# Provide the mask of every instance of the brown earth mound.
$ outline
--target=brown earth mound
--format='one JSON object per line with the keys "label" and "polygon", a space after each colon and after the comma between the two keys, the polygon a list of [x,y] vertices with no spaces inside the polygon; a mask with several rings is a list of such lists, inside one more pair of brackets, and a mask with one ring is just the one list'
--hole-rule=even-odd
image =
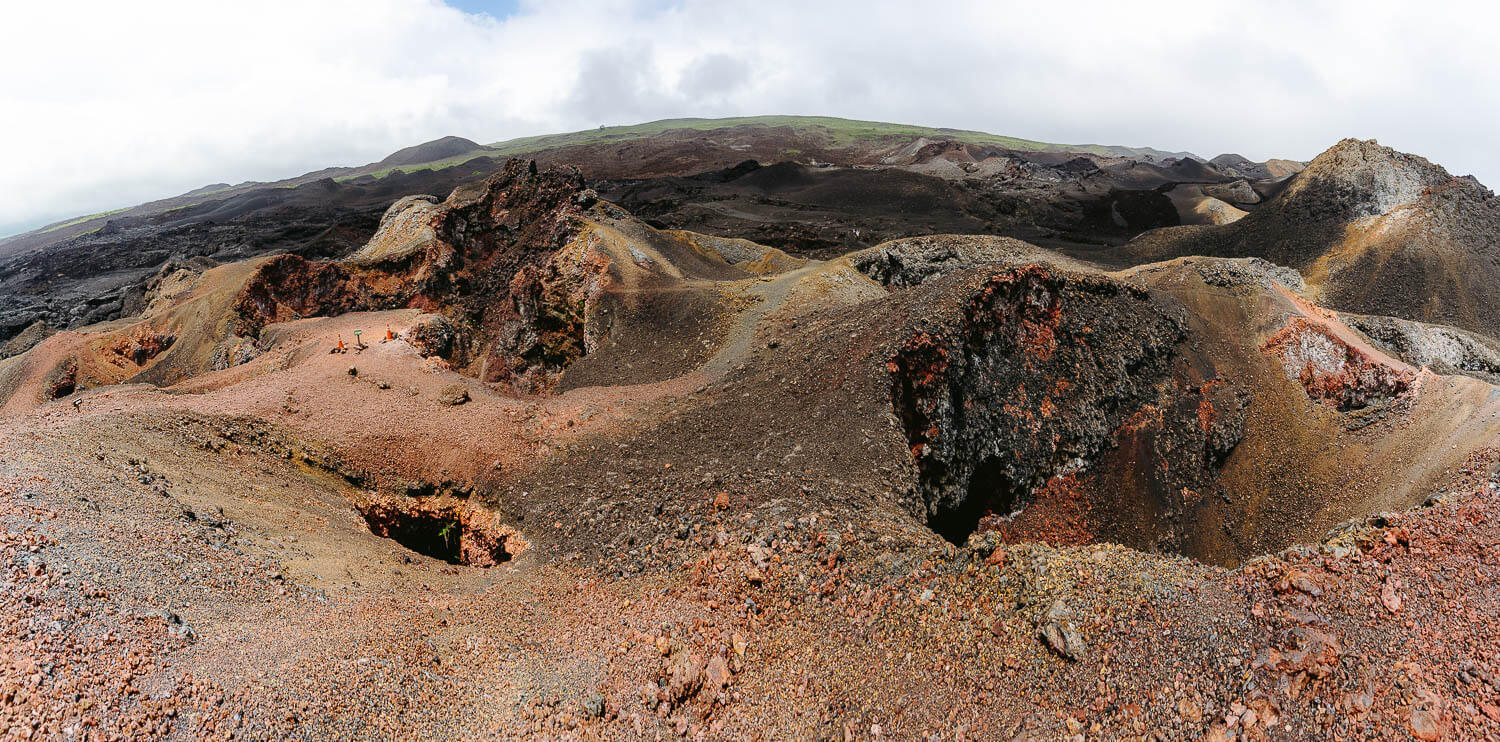
{"label": "brown earth mound", "polygon": [[1286,188],[1246,217],[1227,225],[1160,230],[1140,236],[1125,249],[1133,259],[1145,261],[1184,255],[1255,256],[1302,271],[1323,303],[1337,309],[1453,325],[1500,338],[1500,296],[1493,287],[1500,284],[1500,268],[1493,257],[1500,254],[1500,200],[1471,178],[1455,178],[1430,161],[1366,141],[1347,139],[1327,150],[1287,182]]}
{"label": "brown earth mound", "polygon": [[285,255],[263,264],[247,283],[236,304],[238,334],[253,339],[265,325],[307,316],[337,314],[349,311],[410,307],[445,313],[453,323],[455,337],[449,345],[447,360],[488,382],[503,382],[523,391],[545,390],[554,384],[560,371],[585,352],[584,323],[592,301],[601,289],[609,258],[591,253],[585,245],[570,251],[564,249],[579,232],[578,215],[594,203],[576,172],[537,172],[534,163],[513,160],[506,168],[477,187],[459,189],[440,206],[417,210],[416,219],[387,219],[369,245],[347,262],[316,262]]}

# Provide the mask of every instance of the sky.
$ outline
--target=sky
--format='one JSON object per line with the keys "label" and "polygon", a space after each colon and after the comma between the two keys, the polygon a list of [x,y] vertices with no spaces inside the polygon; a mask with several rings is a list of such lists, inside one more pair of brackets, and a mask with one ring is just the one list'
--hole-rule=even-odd
{"label": "sky", "polygon": [[0,74],[0,235],[184,192],[210,183],[275,180],[330,166],[366,164],[406,146],[452,134],[487,143],[516,137],[687,116],[807,114],[973,129],[1052,142],[1120,144],[1198,153],[1310,159],[1343,137],[1373,138],[1500,186],[1500,66],[1493,60],[1500,5],[1476,2],[1319,2],[1312,0],[1101,2],[974,2],[576,0],[262,0],[243,2],[81,0],[6,4]]}

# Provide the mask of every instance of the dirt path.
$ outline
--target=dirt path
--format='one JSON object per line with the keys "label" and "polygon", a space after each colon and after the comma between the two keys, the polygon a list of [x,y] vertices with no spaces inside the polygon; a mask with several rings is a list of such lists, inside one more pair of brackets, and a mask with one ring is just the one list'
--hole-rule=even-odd
{"label": "dirt path", "polygon": [[766,317],[784,305],[792,291],[801,280],[814,273],[823,266],[823,261],[813,261],[800,268],[771,278],[747,282],[735,287],[741,297],[754,297],[758,299],[757,303],[736,315],[725,343],[704,365],[702,369],[705,374],[714,378],[723,376],[749,356],[757,331]]}

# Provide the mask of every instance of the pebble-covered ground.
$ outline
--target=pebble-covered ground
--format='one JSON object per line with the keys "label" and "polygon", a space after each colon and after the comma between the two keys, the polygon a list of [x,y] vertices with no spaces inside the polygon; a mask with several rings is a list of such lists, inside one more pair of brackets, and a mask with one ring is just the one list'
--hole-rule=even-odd
{"label": "pebble-covered ground", "polygon": [[982,535],[956,548],[907,520],[789,498],[738,510],[735,491],[683,505],[688,527],[642,535],[635,547],[598,560],[520,556],[492,569],[448,565],[371,534],[349,502],[350,485],[295,458],[215,438],[218,420],[174,414],[128,413],[84,423],[53,422],[0,430],[6,463],[0,481],[0,726],[8,739],[809,738],[842,739],[1493,739],[1500,735],[1500,499],[1491,476],[1496,454],[1479,455],[1424,507],[1346,525],[1326,540],[1228,570],[1112,546],[1000,545]]}
{"label": "pebble-covered ground", "polygon": [[[1467,455],[1493,420],[1492,389],[1476,380],[1421,375],[1424,393],[1356,427],[1337,410],[1262,420],[1246,437],[1255,461],[1287,469],[1342,461],[1347,471],[1300,479],[1257,500],[1271,515],[1243,526],[1274,531],[1248,543],[1305,543],[1231,567],[1106,544],[1036,528],[1025,534],[985,529],[954,546],[923,519],[878,337],[896,337],[919,300],[898,295],[881,311],[826,309],[832,285],[857,297],[879,290],[843,269],[807,270],[735,284],[745,307],[726,328],[721,350],[697,371],[624,386],[584,386],[548,396],[503,395],[396,340],[331,354],[335,339],[385,324],[404,334],[420,313],[403,310],[284,322],[267,351],[249,362],[163,388],[130,383],[89,389],[69,400],[17,394],[0,420],[0,732],[6,739],[1157,739],[1500,739],[1500,524],[1496,448]],[[1387,477],[1432,496],[1409,512],[1368,514],[1371,491],[1412,503],[1402,487],[1374,488]],[[1235,322],[1267,295],[1190,289]],[[1304,389],[1276,368],[1257,398],[1311,404]],[[94,341],[82,334],[40,348],[32,363]],[[1030,519],[1070,531],[1069,521],[1033,502]],[[1319,535],[1322,524],[1358,508],[1358,517]],[[1197,280],[1184,264],[1160,280]],[[644,355],[614,355],[623,368]]]}

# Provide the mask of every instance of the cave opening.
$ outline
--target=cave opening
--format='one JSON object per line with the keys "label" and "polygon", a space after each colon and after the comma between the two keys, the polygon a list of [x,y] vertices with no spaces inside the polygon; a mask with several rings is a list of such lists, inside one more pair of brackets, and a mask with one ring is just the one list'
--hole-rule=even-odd
{"label": "cave opening", "polygon": [[[444,510],[406,510],[383,507],[372,507],[364,510],[363,514],[372,533],[395,541],[408,549],[450,564],[477,567],[489,567],[509,561],[520,548],[511,549],[512,533],[502,529],[486,529],[467,522],[457,513]],[[525,546],[517,541],[516,546]]]}
{"label": "cave opening", "polygon": [[1007,516],[1015,512],[1020,502],[1018,489],[1006,474],[1005,468],[999,457],[991,456],[984,459],[970,476],[964,497],[952,506],[941,506],[929,517],[929,527],[951,543],[962,545],[986,517],[992,515]]}

